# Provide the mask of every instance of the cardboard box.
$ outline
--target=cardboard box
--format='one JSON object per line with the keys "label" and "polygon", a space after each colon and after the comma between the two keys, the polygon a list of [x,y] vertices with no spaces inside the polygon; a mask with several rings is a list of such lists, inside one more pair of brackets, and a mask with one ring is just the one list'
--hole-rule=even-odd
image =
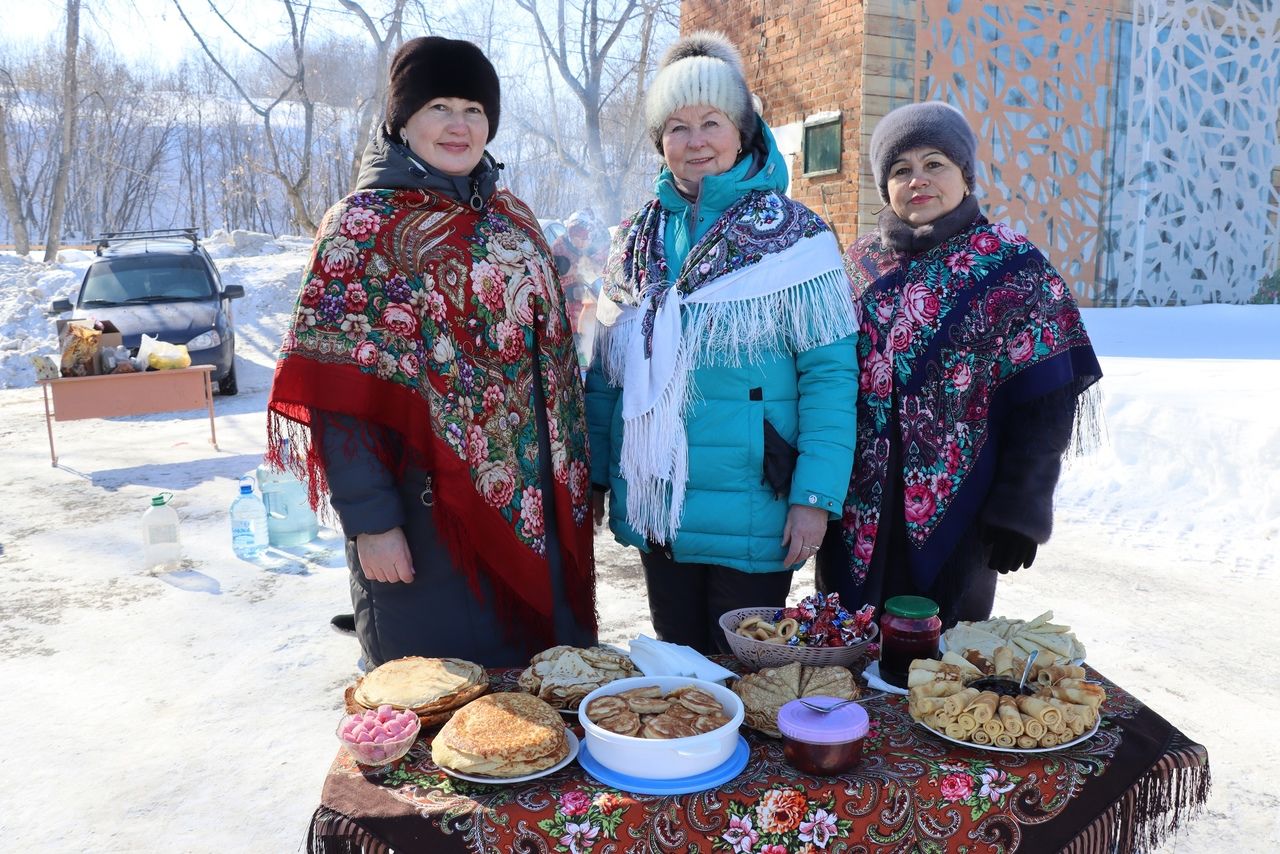
{"label": "cardboard box", "polygon": [[[123,344],[123,339],[122,335],[111,321],[103,321],[99,324],[102,328],[102,333],[98,342],[98,351],[90,367],[87,375],[98,375],[103,373],[101,355],[104,350],[112,349]],[[56,324],[57,337],[59,344],[59,353],[63,352],[65,341],[66,329],[71,320],[67,319],[57,319]],[[92,321],[92,318],[79,318],[78,321]]]}

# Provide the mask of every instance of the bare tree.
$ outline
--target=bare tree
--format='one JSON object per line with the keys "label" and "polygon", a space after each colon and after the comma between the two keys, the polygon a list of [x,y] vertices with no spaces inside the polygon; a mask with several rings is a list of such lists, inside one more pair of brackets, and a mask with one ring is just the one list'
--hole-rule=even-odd
{"label": "bare tree", "polygon": [[[305,41],[311,10],[311,2],[281,1],[288,23],[290,63],[288,67],[242,34],[210,0],[210,8],[231,33],[261,59],[283,79],[283,85],[266,106],[262,106],[218,57],[184,11],[179,0],[173,0],[178,12],[211,61],[225,76],[253,112],[263,121],[263,140],[269,157],[265,168],[280,184],[291,207],[293,223],[304,232],[314,232],[317,227],[306,198],[311,171],[315,105],[307,93]],[[292,105],[302,112],[302,140],[292,146],[273,125],[273,113],[292,96]]]}
{"label": "bare tree", "polygon": [[66,42],[63,68],[62,117],[59,153],[51,197],[44,261],[49,262],[56,258],[61,238],[63,213],[65,206],[75,132],[78,95],[76,64],[79,39],[80,0],[67,0]]}
{"label": "bare tree", "polygon": [[[6,109],[5,100],[0,97],[0,196],[13,233],[15,252],[21,256],[30,253],[30,239],[10,164]],[[7,93],[16,89],[11,76],[7,71],[0,70],[0,81]]]}
{"label": "bare tree", "polygon": [[[572,122],[559,114],[554,94],[548,100],[544,117],[524,117],[521,122],[527,131],[546,140],[562,164],[592,188],[597,213],[607,221],[617,221],[638,169],[649,166],[653,158],[644,145],[642,110],[645,76],[659,29],[673,29],[679,4],[671,0],[514,0],[534,20],[543,57],[547,89],[554,93],[558,85],[568,89],[578,106]],[[581,126],[580,138],[571,133]]]}
{"label": "bare tree", "polygon": [[355,187],[363,147],[372,137],[374,121],[379,114],[386,95],[387,71],[391,49],[399,44],[402,36],[405,10],[409,0],[393,0],[392,8],[381,18],[383,29],[379,33],[379,26],[359,3],[352,0],[338,0],[342,6],[361,20],[375,48],[374,90],[359,108],[359,117],[356,136],[357,143],[352,159],[350,173],[350,187]]}

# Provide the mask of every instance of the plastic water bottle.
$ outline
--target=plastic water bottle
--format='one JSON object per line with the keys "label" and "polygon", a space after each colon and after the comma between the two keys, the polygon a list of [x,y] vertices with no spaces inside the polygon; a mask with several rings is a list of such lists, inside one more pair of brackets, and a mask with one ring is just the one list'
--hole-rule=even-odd
{"label": "plastic water bottle", "polygon": [[179,530],[179,517],[176,511],[171,505],[172,493],[164,492],[151,498],[149,508],[143,515],[144,567],[152,571],[167,571],[179,568],[182,559]]}
{"label": "plastic water bottle", "polygon": [[236,556],[244,560],[252,561],[256,559],[260,551],[267,543],[267,516],[265,507],[261,499],[253,492],[253,478],[245,477],[240,480],[239,495],[232,504],[230,510],[232,537],[232,546]]}
{"label": "plastic water bottle", "polygon": [[[267,513],[268,539],[271,545],[279,547],[297,546],[312,541],[318,534],[318,520],[308,501],[307,487],[289,471],[278,471],[264,464],[257,468],[257,479]],[[282,441],[282,456],[287,458],[289,454],[288,439]]]}

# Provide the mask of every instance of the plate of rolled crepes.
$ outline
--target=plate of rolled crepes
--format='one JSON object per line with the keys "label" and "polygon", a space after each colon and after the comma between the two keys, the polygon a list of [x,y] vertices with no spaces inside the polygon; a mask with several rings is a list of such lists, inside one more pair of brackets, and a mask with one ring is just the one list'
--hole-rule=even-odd
{"label": "plate of rolled crepes", "polygon": [[1090,738],[1098,729],[1105,692],[1101,684],[1085,680],[1085,668],[1074,664],[1052,664],[1033,668],[1023,691],[1018,692],[1018,680],[1025,664],[1009,647],[998,647],[990,659],[970,649],[962,655],[950,650],[939,660],[919,659],[911,663],[908,680],[909,712],[914,720],[944,739],[967,746],[999,751],[1026,753],[1051,751],[1073,746]]}

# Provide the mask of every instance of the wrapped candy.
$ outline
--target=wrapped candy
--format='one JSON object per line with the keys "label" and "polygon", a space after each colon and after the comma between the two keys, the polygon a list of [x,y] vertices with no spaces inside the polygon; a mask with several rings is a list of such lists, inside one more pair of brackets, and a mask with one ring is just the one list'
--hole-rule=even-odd
{"label": "wrapped candy", "polygon": [[864,641],[870,632],[874,619],[874,606],[868,604],[855,613],[851,613],[841,606],[838,593],[825,594],[816,593],[802,600],[797,605],[779,609],[774,615],[774,623],[787,619],[795,619],[800,626],[787,642],[789,646],[828,647],[848,646]]}

